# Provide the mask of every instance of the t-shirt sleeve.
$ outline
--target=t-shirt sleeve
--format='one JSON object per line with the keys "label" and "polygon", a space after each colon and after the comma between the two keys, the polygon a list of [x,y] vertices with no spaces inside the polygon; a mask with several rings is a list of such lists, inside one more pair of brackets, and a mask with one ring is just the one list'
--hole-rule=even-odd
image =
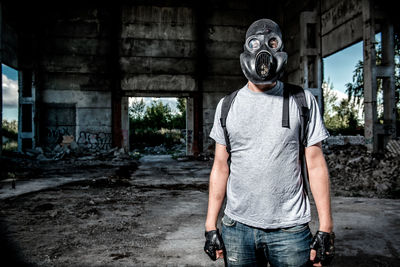
{"label": "t-shirt sleeve", "polygon": [[330,136],[329,132],[326,128],[320,111],[319,106],[314,96],[311,92],[305,90],[306,92],[306,98],[307,98],[310,109],[310,118],[308,126],[307,135],[307,142],[306,147],[308,147],[322,141]]}
{"label": "t-shirt sleeve", "polygon": [[212,128],[209,136],[213,139],[218,143],[222,145],[226,145],[223,128],[222,127],[220,122],[221,110],[223,99],[221,99],[218,104],[216,109],[213,126]]}

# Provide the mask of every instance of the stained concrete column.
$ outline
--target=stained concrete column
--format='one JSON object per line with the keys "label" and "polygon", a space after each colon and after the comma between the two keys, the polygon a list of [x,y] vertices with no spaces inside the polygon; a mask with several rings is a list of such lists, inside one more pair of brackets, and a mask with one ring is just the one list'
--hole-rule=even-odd
{"label": "stained concrete column", "polygon": [[363,20],[363,60],[364,82],[364,92],[365,126],[364,132],[366,144],[368,150],[376,152],[378,148],[377,131],[376,127],[377,119],[377,96],[376,63],[375,40],[375,24],[373,12],[373,2],[368,0],[363,0],[362,12]]}
{"label": "stained concrete column", "polygon": [[22,151],[36,147],[36,140],[35,136],[36,130],[35,120],[36,108],[36,85],[34,72],[30,69],[20,69],[18,73],[19,75],[18,79],[19,83],[19,102],[18,131],[18,150]]}
{"label": "stained concrete column", "polygon": [[122,97],[121,100],[121,129],[122,135],[121,146],[126,150],[124,151],[129,151],[129,112],[128,114],[129,108],[129,98],[127,97]]}
{"label": "stained concrete column", "polygon": [[381,77],[383,81],[384,110],[384,124],[383,128],[384,132],[384,139],[383,142],[385,147],[389,140],[396,137],[396,117],[395,94],[395,77],[394,48],[394,34],[393,25],[387,22],[381,24],[382,42],[382,63],[378,68],[382,70],[382,75]]}
{"label": "stained concrete column", "polygon": [[109,37],[110,45],[110,49],[109,56],[111,81],[112,109],[112,146],[117,147],[126,147],[129,141],[124,139],[128,138],[128,136],[124,134],[124,119],[128,115],[126,111],[126,115],[124,110],[128,108],[123,106],[123,98],[121,86],[121,68],[119,58],[120,60],[120,42],[122,22],[121,21],[122,11],[122,7],[117,4],[109,6],[110,17],[110,21],[111,33]]}
{"label": "stained concrete column", "polygon": [[320,108],[323,112],[322,85],[322,67],[321,44],[319,14],[315,11],[305,11],[300,14],[300,51],[302,83],[303,88],[311,91],[317,100]]}
{"label": "stained concrete column", "polygon": [[[200,93],[196,93],[193,98],[193,136],[192,147],[191,152],[192,150],[193,155],[197,156],[198,155],[202,152],[202,130],[203,125],[202,114],[203,111],[202,106],[202,94]],[[203,81],[199,81],[200,85]]]}
{"label": "stained concrete column", "polygon": [[204,82],[206,77],[207,65],[207,57],[205,53],[206,45],[205,35],[207,31],[206,23],[205,20],[207,12],[207,4],[195,2],[194,6],[195,28],[196,44],[197,50],[195,70],[195,77],[197,90],[193,95],[193,103],[194,115],[193,124],[194,122],[193,131],[193,143],[192,150],[194,155],[196,156],[203,151],[203,102]]}
{"label": "stained concrete column", "polygon": [[186,155],[194,155],[193,148],[193,144],[194,138],[193,140],[194,124],[194,102],[192,97],[188,97],[186,101]]}

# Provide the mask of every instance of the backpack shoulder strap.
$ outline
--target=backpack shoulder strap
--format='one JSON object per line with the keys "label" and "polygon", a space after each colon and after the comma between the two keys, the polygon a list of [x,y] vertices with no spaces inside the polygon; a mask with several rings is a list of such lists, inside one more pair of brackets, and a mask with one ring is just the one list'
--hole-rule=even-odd
{"label": "backpack shoulder strap", "polygon": [[229,154],[230,154],[231,149],[229,137],[226,126],[226,122],[229,110],[233,101],[240,89],[237,90],[229,94],[224,97],[222,105],[221,110],[220,122],[224,132],[224,136],[226,144],[226,149]]}
{"label": "backpack shoulder strap", "polygon": [[226,146],[226,149],[229,155],[227,161],[229,167],[229,171],[230,173],[231,157],[231,148],[229,136],[226,125],[226,122],[229,110],[233,101],[240,89],[237,90],[229,94],[224,97],[222,105],[221,110],[220,122],[223,129]]}
{"label": "backpack shoulder strap", "polygon": [[283,98],[284,96],[283,104],[282,123],[282,127],[290,128],[289,119],[289,97],[292,96],[296,103],[301,117],[301,137],[300,139],[303,144],[305,144],[307,126],[309,119],[309,110],[306,99],[304,90],[302,87],[287,83],[285,83],[284,85]]}
{"label": "backpack shoulder strap", "polygon": [[286,127],[289,128],[289,96],[293,97],[299,110],[300,116],[301,127],[300,132],[300,149],[299,153],[301,164],[301,173],[305,184],[304,185],[306,194],[310,193],[307,167],[305,155],[305,149],[307,137],[307,134],[310,110],[307,104],[305,93],[304,89],[302,87],[287,83],[284,83],[284,92],[283,94],[284,98],[282,118],[282,127]]}

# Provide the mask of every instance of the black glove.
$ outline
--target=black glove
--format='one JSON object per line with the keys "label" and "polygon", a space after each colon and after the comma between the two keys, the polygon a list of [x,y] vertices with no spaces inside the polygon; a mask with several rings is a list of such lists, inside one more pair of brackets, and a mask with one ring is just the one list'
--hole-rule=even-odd
{"label": "black glove", "polygon": [[216,250],[220,250],[224,249],[224,244],[221,236],[218,229],[217,230],[213,230],[211,231],[205,232],[206,242],[205,241],[204,251],[208,254],[210,258],[214,261],[217,259],[216,256]]}
{"label": "black glove", "polygon": [[316,250],[316,256],[314,260],[315,263],[320,262],[323,266],[328,265],[330,264],[334,256],[335,251],[334,244],[335,233],[330,233],[319,231],[317,231],[317,232],[313,238],[311,243],[310,248]]}

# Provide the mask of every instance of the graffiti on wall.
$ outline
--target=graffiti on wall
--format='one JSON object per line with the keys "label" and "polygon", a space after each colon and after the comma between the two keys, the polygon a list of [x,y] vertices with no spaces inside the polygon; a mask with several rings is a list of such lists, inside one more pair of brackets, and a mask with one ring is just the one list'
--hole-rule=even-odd
{"label": "graffiti on wall", "polygon": [[63,136],[67,135],[71,135],[70,131],[71,130],[66,127],[47,127],[45,128],[46,134],[46,144],[52,146],[50,145],[55,145],[61,143],[62,139],[63,141]]}
{"label": "graffiti on wall", "polygon": [[79,146],[84,147],[90,149],[110,149],[112,145],[112,137],[111,133],[107,133],[101,132],[95,133],[87,131],[81,131],[78,138],[77,143]]}

